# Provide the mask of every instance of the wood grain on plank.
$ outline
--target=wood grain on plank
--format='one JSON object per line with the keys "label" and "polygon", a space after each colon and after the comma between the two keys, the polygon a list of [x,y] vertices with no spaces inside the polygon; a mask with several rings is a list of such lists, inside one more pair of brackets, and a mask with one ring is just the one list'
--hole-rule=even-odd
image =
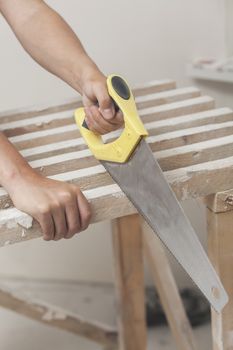
{"label": "wood grain on plank", "polygon": [[[139,114],[145,124],[146,123],[157,120],[166,119],[192,113],[208,110],[214,108],[214,101],[211,97],[207,96],[202,96],[182,101],[176,102],[159,106],[151,107],[139,110]],[[66,111],[64,112],[58,113],[42,116],[37,117],[20,121],[12,122],[7,123],[0,125],[0,130],[4,132],[7,137],[11,137],[19,135],[38,131],[39,130],[54,129],[52,128],[68,125],[74,124],[73,115],[73,111]]]}
{"label": "wood grain on plank", "polygon": [[[68,109],[70,110],[60,111],[58,110],[57,112],[35,116],[31,118],[22,119],[18,120],[14,120],[9,117],[4,124],[3,119],[0,119],[0,124],[1,130],[6,130],[13,129],[30,126],[34,124],[37,126],[46,126],[46,124],[51,124],[51,122],[56,121],[68,119],[69,120],[73,115],[74,109]],[[141,97],[141,99],[138,108],[144,110],[149,104],[151,108],[152,107],[162,104],[167,104],[170,102],[185,101],[183,100],[189,99],[200,96],[200,94],[198,90],[194,88],[186,88],[182,89],[178,89],[171,92],[163,92],[162,99],[160,94],[146,95],[146,101],[144,101],[145,97]],[[136,100],[137,103],[137,97]]]}
{"label": "wood grain on plank", "polygon": [[[231,109],[227,108],[220,108],[182,116],[153,122],[145,123],[145,126],[149,132],[150,135],[157,135],[174,131],[178,131],[184,129],[188,129],[193,127],[202,126],[208,128],[208,125],[213,124],[219,124],[230,121],[233,121],[233,113]],[[17,136],[10,137],[10,141],[20,150],[27,148],[37,147],[45,145],[48,145],[52,143],[56,143],[81,137],[77,127],[75,124],[70,125],[47,130],[33,132]],[[111,134],[106,138],[111,137]]]}
{"label": "wood grain on plank", "polygon": [[[150,144],[153,151],[159,151],[204,141],[211,139],[215,139],[233,134],[233,121],[223,123],[206,125],[164,133],[153,137],[147,127],[150,136],[145,140]],[[75,137],[64,141],[60,141],[46,145],[29,148],[21,150],[21,154],[29,160],[35,160],[62,154],[83,150],[87,148],[87,145],[82,137]],[[107,141],[113,141],[116,137],[116,135],[120,136],[120,131],[117,133],[111,133],[104,139]]]}
{"label": "wood grain on plank", "polygon": [[[154,156],[158,161],[163,170],[171,170],[196,164],[232,156],[233,140],[232,135],[223,137],[200,142],[192,144],[160,151],[154,152]],[[45,176],[49,176],[68,171],[79,169],[87,168],[98,164],[98,160],[96,160],[89,149],[83,149],[85,150],[75,151],[67,153],[63,152],[60,154],[40,159],[32,160],[35,157],[33,155],[25,157],[33,168],[36,169]],[[149,139],[149,144],[153,152],[156,144],[156,137]]]}

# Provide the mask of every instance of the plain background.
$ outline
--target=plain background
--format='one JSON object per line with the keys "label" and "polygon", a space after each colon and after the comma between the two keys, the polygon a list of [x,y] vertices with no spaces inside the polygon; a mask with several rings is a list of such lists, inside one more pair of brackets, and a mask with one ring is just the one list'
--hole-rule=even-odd
{"label": "plain background", "polygon": [[[185,64],[198,57],[212,57],[223,58],[231,49],[231,40],[229,36],[231,24],[229,12],[225,13],[225,4],[223,0],[155,0],[117,0],[97,0],[76,0],[60,1],[50,0],[46,2],[56,9],[67,21],[78,35],[88,52],[106,74],[115,72],[124,75],[131,84],[163,78],[171,78],[176,80],[179,86],[195,85],[201,87],[202,91],[216,98],[218,106],[232,106],[232,85],[192,81],[185,76]],[[91,227],[87,231],[69,241],[51,242],[44,242],[40,239],[0,249],[0,276],[97,281],[113,281],[110,223],[105,222]],[[56,100],[61,102],[68,97],[79,96],[70,87],[38,66],[23,50],[3,18],[0,19],[0,111]],[[206,234],[204,209],[200,203],[192,201],[183,205],[201,239],[205,244]],[[183,272],[172,260],[178,282],[183,285],[190,283]],[[228,25],[225,21],[228,16]]]}

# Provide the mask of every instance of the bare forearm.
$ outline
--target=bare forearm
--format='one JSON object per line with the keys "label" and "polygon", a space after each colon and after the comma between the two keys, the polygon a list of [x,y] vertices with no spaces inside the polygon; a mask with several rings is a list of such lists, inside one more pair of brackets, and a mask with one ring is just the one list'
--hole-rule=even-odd
{"label": "bare forearm", "polygon": [[96,66],[86,53],[81,43],[75,34],[61,16],[40,0],[0,0],[0,7],[1,11],[12,28],[25,50],[41,65],[46,69],[61,78],[78,91],[82,93],[82,84],[87,77],[89,71],[93,71],[98,70]]}
{"label": "bare forearm", "polygon": [[81,94],[86,115],[86,121],[90,129],[95,132],[102,134],[112,131],[120,127],[123,123],[123,118],[120,111],[116,111],[108,92],[106,82],[106,78],[86,53],[81,43],[75,34],[65,21],[53,10],[41,0],[0,0],[0,10],[3,14],[27,52],[41,65],[46,69],[59,77],[66,82]]}
{"label": "bare forearm", "polygon": [[18,177],[23,176],[23,172],[26,170],[32,169],[30,167],[25,160],[4,135],[0,132],[0,185],[4,186],[8,191]]}

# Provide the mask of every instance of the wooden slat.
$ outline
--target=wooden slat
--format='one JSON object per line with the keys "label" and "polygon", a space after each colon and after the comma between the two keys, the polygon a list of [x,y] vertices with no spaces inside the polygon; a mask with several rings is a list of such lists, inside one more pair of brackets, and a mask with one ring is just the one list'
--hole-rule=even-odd
{"label": "wooden slat", "polygon": [[134,96],[140,96],[149,94],[154,93],[155,93],[177,88],[176,87],[176,82],[170,79],[164,79],[162,80],[154,80],[150,82],[138,84],[135,86],[133,90]]}
{"label": "wooden slat", "polygon": [[210,140],[209,140],[184,146],[161,151],[154,154],[158,160],[163,170],[171,170],[186,166],[197,164],[222,158],[229,157],[232,155],[233,145],[233,136],[232,135],[224,137]]}
{"label": "wooden slat", "polygon": [[[222,108],[220,109],[214,109],[210,110],[168,119],[151,122],[145,124],[146,127],[150,135],[158,135],[164,133],[172,132],[172,131],[207,125],[206,127],[207,129],[209,124],[216,124],[225,122],[229,121],[233,121],[233,114],[231,109],[227,108]],[[40,146],[62,141],[80,138],[80,134],[75,124],[72,125],[60,127],[52,129],[41,131],[34,132],[17,136],[11,137],[10,140],[19,150],[29,148]],[[111,135],[108,136],[111,138]]]}
{"label": "wooden slat", "polygon": [[[214,107],[214,101],[211,97],[207,96],[203,96],[194,98],[183,101],[176,102],[155,107],[151,107],[140,110],[139,113],[144,123],[157,120],[166,119],[211,109]],[[40,130],[45,130],[66,125],[70,125],[74,123],[73,116],[73,111],[66,111],[64,112],[51,114],[32,118],[20,121],[11,122],[0,125],[1,130],[9,137],[20,135],[24,133],[34,132]]]}
{"label": "wooden slat", "polygon": [[[73,110],[76,108],[80,107],[82,104],[78,95],[77,99],[73,98],[62,103],[58,101],[52,103],[50,102],[46,104],[13,110],[0,112],[0,123],[6,123],[11,120],[11,121],[15,121],[34,117],[51,114],[68,110]],[[177,88],[174,81],[169,79],[165,79],[163,80],[158,80],[154,81],[144,84],[140,84],[136,86],[133,90],[134,96],[142,96],[148,94],[158,93],[164,91]]]}
{"label": "wooden slat", "polygon": [[[104,185],[105,184],[111,184],[113,181],[96,159],[92,156],[90,151],[88,149],[81,151],[67,153],[32,161],[31,160],[30,165],[44,175],[54,179],[63,180],[75,183],[80,186],[82,190]],[[192,144],[153,153],[164,171],[167,171],[194,165],[212,161],[232,155],[233,142],[233,138],[231,135],[225,137]],[[0,190],[0,208],[11,205],[11,203],[6,195],[4,191]],[[152,151],[156,142],[150,144]],[[151,137],[149,141],[154,141]],[[64,172],[64,178],[62,175]]]}
{"label": "wooden slat", "polygon": [[[3,119],[0,119],[1,125],[0,123],[1,130],[5,131],[13,129],[22,128],[32,128],[33,126],[43,128],[48,128],[51,124],[56,122],[57,126],[64,125],[69,125],[73,119],[73,115],[74,109],[69,109],[71,110],[60,111],[48,114],[45,114],[29,118],[17,120],[14,120],[9,117],[5,123],[3,123]],[[172,91],[173,93],[171,99],[171,91],[166,99],[166,94],[163,92],[162,104],[166,103],[167,105],[169,101],[189,100],[193,97],[201,95],[193,88],[189,89],[184,89]],[[140,103],[142,112],[142,116],[145,114],[147,117],[147,110],[151,110],[154,114],[154,107],[160,104],[161,98],[160,93],[157,98],[157,93],[153,95],[148,95],[145,104],[142,99]],[[197,103],[203,99],[204,102],[208,101],[206,96],[204,97],[198,97]],[[153,106],[149,108],[145,108],[144,105],[147,106],[148,103]],[[196,98],[195,101],[196,104]]]}
{"label": "wooden slat", "polygon": [[[187,129],[183,129],[166,133],[156,136],[151,136],[147,138],[147,142],[151,144],[152,151],[159,151],[171,148],[179,147],[190,144],[231,135],[233,134],[233,121],[223,123],[206,125],[198,127],[191,128]],[[87,145],[82,137],[76,137],[63,141],[52,143],[45,145],[34,147],[22,150],[21,154],[29,160],[35,160],[49,157],[53,156],[82,150],[87,148]],[[111,137],[111,135],[106,136],[104,140],[112,141],[113,137],[113,132]],[[114,133],[114,135],[120,135],[120,131],[119,133]],[[146,129],[150,132],[149,128]]]}
{"label": "wooden slat", "polygon": [[[205,141],[183,146],[155,152],[155,156],[163,170],[171,170],[208,161],[231,156],[232,155],[233,141],[232,135]],[[30,160],[35,157],[32,155],[24,158],[30,161],[30,165],[44,175],[49,176],[64,172],[81,169],[97,165],[98,161],[94,157],[89,149],[85,149],[83,150],[59,154],[57,155],[36,160]],[[149,144],[153,151],[156,144],[156,137],[151,138],[147,141],[151,142]]]}
{"label": "wooden slat", "polygon": [[[196,198],[205,196],[215,192],[217,187],[221,191],[233,188],[233,157],[222,159],[216,161],[204,163],[185,168],[167,172],[165,174],[176,195],[179,200],[185,200],[189,198]],[[84,192],[91,204],[93,209],[92,223],[106,220],[110,220],[119,217],[132,214],[137,211],[121,191],[117,185],[113,184],[112,185],[95,188]],[[10,209],[0,210],[0,246],[2,246],[38,237],[41,235],[37,222],[32,224],[30,216],[21,212],[14,208]]]}
{"label": "wooden slat", "polygon": [[53,327],[73,333],[106,346],[114,346],[117,341],[117,334],[116,330],[98,323],[88,321],[78,316],[60,308],[37,299],[30,298],[30,299],[25,296],[21,295],[17,292],[17,296],[10,291],[2,288],[0,290],[0,305],[19,314]]}
{"label": "wooden slat", "polygon": [[140,109],[156,106],[184,100],[189,99],[196,97],[198,97],[201,95],[200,90],[194,87],[185,87],[187,88],[182,88],[158,93],[150,94],[143,96],[139,96],[135,98],[136,102],[137,108]]}

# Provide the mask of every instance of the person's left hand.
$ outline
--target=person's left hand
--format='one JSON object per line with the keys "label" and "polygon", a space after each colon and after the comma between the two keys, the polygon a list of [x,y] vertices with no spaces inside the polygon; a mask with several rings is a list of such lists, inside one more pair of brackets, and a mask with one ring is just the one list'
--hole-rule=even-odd
{"label": "person's left hand", "polygon": [[123,126],[124,121],[122,112],[119,110],[117,111],[111,98],[108,93],[106,81],[106,77],[98,70],[86,76],[83,81],[82,88],[82,98],[85,112],[86,116],[85,120],[87,124],[89,129],[96,133],[103,134],[116,130]]}

